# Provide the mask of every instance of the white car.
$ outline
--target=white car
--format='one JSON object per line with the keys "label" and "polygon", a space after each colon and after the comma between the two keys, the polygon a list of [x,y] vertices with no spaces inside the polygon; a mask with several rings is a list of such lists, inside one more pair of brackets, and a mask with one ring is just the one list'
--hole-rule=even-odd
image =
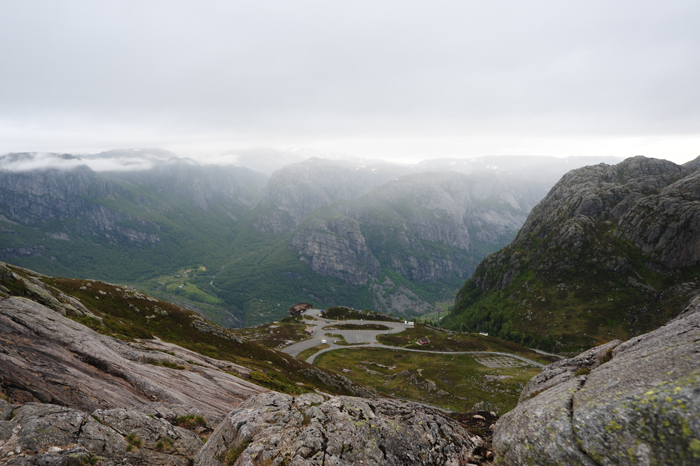
{"label": "white car", "polygon": [[321,342],[322,343],[324,344],[328,342],[324,339],[322,339]]}

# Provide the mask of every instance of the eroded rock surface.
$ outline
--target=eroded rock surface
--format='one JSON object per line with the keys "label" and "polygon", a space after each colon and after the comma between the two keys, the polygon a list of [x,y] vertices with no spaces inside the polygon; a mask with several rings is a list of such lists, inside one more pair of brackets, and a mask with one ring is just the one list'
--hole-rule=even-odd
{"label": "eroded rock surface", "polygon": [[145,414],[137,409],[98,410],[90,415],[71,408],[49,404],[33,403],[12,406],[0,399],[1,410],[11,412],[0,421],[0,463],[10,465],[62,466],[66,465],[95,464],[106,466],[117,465],[190,465],[193,457],[203,444],[197,433],[172,424],[165,419]]}
{"label": "eroded rock surface", "polygon": [[380,265],[377,259],[368,250],[358,222],[345,216],[339,218],[325,221],[318,219],[314,219],[304,228],[300,228],[289,241],[288,248],[298,250],[301,255],[301,260],[305,262],[316,272],[322,275],[336,277],[356,285],[363,285],[367,283],[368,275],[378,275],[380,271]]}
{"label": "eroded rock surface", "polygon": [[697,297],[682,314],[661,328],[623,343],[612,342],[603,347],[595,348],[577,357],[550,365],[529,383],[518,406],[499,420],[495,427],[494,442],[497,464],[514,465],[538,464],[627,465],[695,465],[700,464],[700,297]]}
{"label": "eroded rock surface", "polygon": [[[36,302],[19,296],[0,300],[0,385],[13,403],[40,402],[69,406],[87,412],[97,409],[128,408],[156,401],[196,408],[208,417],[222,417],[246,398],[267,390],[226,372],[246,373],[247,369],[222,361],[216,361],[170,344],[154,341],[152,349],[148,341],[130,344],[98,333]],[[163,362],[176,368],[163,367]]]}
{"label": "eroded rock surface", "polygon": [[235,462],[236,466],[264,464],[277,466],[283,465],[465,465],[476,448],[481,445],[482,440],[465,430],[457,422],[420,405],[380,399],[369,400],[350,397],[325,397],[315,394],[308,394],[297,397],[273,393],[268,393],[252,398],[230,413],[222,422],[195,459],[196,466],[212,466]]}

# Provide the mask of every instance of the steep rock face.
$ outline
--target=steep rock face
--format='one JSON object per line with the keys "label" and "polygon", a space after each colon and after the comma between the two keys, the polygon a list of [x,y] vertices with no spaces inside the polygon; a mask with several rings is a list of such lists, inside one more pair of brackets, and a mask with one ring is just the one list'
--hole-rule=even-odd
{"label": "steep rock face", "polygon": [[700,177],[688,168],[662,160],[634,157],[614,166],[602,164],[569,172],[532,211],[519,233],[510,245],[485,259],[458,294],[455,311],[446,321],[448,325],[466,330],[481,330],[518,341],[560,351],[576,351],[602,341],[618,338],[624,339],[657,327],[676,314],[699,289],[700,202],[693,197],[700,186]]}
{"label": "steep rock face", "polygon": [[263,464],[279,465],[283,464],[312,465],[334,464],[339,466],[363,464],[369,465],[466,465],[472,453],[482,442],[480,438],[472,435],[456,422],[422,406],[381,399],[369,400],[347,397],[324,397],[315,393],[296,397],[272,393],[253,398],[227,416],[195,458],[195,466],[222,465],[233,459],[238,466]]}
{"label": "steep rock face", "polygon": [[686,169],[669,161],[654,159],[639,156],[628,159],[614,166],[603,164],[573,170],[564,176],[532,211],[515,241],[530,235],[543,238],[556,228],[562,218],[574,218],[578,216],[585,216],[598,220],[613,218],[619,218],[635,199],[658,193],[665,187],[689,173]]}
{"label": "steep rock face", "polygon": [[[460,282],[472,272],[477,261],[513,236],[524,220],[534,195],[521,186],[510,186],[507,181],[491,174],[424,173],[407,175],[387,183],[354,200],[341,200],[316,210],[297,228],[286,247],[299,251],[299,259],[309,265],[313,271],[327,277],[337,277],[352,285],[368,285],[375,306],[387,312],[424,312],[432,309],[432,302],[449,299]],[[434,284],[429,294],[413,287],[424,283]]]}
{"label": "steep rock face", "polygon": [[369,275],[377,275],[380,270],[380,264],[370,253],[366,245],[358,223],[351,219],[342,217],[325,221],[318,219],[313,220],[306,227],[299,229],[289,241],[288,248],[298,250],[301,255],[301,260],[305,262],[316,272],[322,275],[340,278],[351,284],[360,285],[366,285]]}
{"label": "steep rock face", "polygon": [[[530,248],[529,239],[534,238],[542,240],[547,239],[546,248],[556,247],[569,248],[572,255],[579,255],[589,235],[585,227],[596,228],[601,221],[613,222],[632,210],[638,212],[636,207],[645,197],[659,194],[663,188],[689,174],[688,170],[669,161],[645,158],[640,156],[628,159],[615,166],[610,166],[603,164],[574,170],[563,177],[533,210],[509,248]],[[574,256],[567,264],[554,264],[555,267],[569,266],[579,258]],[[480,288],[488,290],[493,283],[484,281]],[[496,288],[508,285],[509,280],[500,280]],[[509,270],[505,272],[512,274],[518,270]],[[504,253],[496,254],[495,261]]]}
{"label": "steep rock face", "polygon": [[[3,349],[0,355],[0,385],[12,402],[19,403],[38,401],[69,406],[89,412],[99,408],[125,408],[155,401],[186,405],[198,409],[210,417],[220,417],[247,397],[261,392],[265,389],[227,373],[226,369],[245,375],[249,370],[234,364],[203,357],[172,345],[166,345],[165,351],[179,350],[179,357],[150,348],[148,342],[130,344],[100,334],[55,312],[47,307],[25,298],[11,297],[0,300],[0,339]],[[182,369],[178,370],[154,364],[163,362]],[[174,376],[178,379],[177,385],[172,383]],[[157,350],[162,348],[156,343]]]}
{"label": "steep rock face", "polygon": [[16,222],[27,225],[31,225],[46,219],[64,220],[77,214],[88,204],[86,199],[92,197],[106,197],[122,191],[116,183],[98,177],[93,171],[86,167],[79,167],[73,170],[37,170],[26,172],[10,172],[0,170],[0,202],[3,207],[3,215]]}
{"label": "steep rock face", "polygon": [[694,300],[682,314],[661,328],[623,343],[611,342],[607,346],[593,349],[577,357],[547,366],[540,375],[532,379],[524,391],[519,405],[500,419],[495,427],[494,448],[498,464],[518,465],[533,464],[581,464],[585,465],[614,464],[628,465],[651,464],[695,465],[700,461],[700,353],[697,348],[700,337],[700,297]]}
{"label": "steep rock face", "polygon": [[[27,172],[8,172],[0,170],[0,203],[3,207],[3,213],[7,219],[23,225],[35,225],[51,220],[64,222],[71,219],[66,225],[71,230],[80,234],[94,234],[95,230],[132,242],[149,244],[160,241],[158,225],[151,221],[95,203],[92,199],[114,199],[125,194],[124,189],[113,181],[101,177],[86,167],[78,167],[72,170],[38,170]],[[138,230],[128,225],[138,225]]]}
{"label": "steep rock face", "polygon": [[617,235],[633,243],[646,254],[662,263],[669,269],[700,265],[700,190],[700,173],[697,172],[678,181],[663,189],[657,194],[639,200],[620,218]]}
{"label": "steep rock face", "polygon": [[[525,219],[528,207],[526,200],[506,188],[502,180],[485,174],[465,175],[457,173],[427,173],[418,175],[410,175],[389,183],[353,202],[340,202],[332,205],[337,211],[360,222],[370,248],[374,255],[410,280],[433,282],[449,276],[463,276],[471,272],[475,258],[482,257],[480,251],[497,246],[513,235]],[[435,245],[448,246],[448,253]]]}
{"label": "steep rock face", "polygon": [[268,183],[268,188],[262,203],[257,218],[253,223],[254,228],[263,232],[283,233],[290,231],[302,223],[304,219],[316,209],[330,204],[338,199],[354,199],[366,193],[375,187],[408,172],[407,168],[388,164],[374,163],[370,166],[344,161],[332,161],[314,158],[302,162],[286,166],[274,172]]}

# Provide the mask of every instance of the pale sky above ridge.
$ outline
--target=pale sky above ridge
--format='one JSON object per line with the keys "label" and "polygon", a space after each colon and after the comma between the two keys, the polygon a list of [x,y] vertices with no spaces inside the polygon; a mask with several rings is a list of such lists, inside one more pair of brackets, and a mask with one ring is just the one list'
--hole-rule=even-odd
{"label": "pale sky above ridge", "polygon": [[700,155],[700,2],[686,1],[457,1],[201,1],[64,1],[6,0],[0,3],[0,152],[41,151],[86,153],[125,147],[161,147],[199,160],[248,147],[298,147],[320,152],[407,162],[432,158],[484,155],[607,155],[625,157],[642,154],[682,163]]}

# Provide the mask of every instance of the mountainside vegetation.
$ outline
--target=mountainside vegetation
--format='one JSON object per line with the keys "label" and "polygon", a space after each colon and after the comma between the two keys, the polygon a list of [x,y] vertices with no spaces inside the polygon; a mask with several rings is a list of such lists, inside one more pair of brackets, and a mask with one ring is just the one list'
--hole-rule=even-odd
{"label": "mountainside vegetation", "polygon": [[370,392],[330,372],[324,371],[272,349],[304,338],[302,324],[290,323],[264,326],[253,331],[245,329],[236,331],[219,327],[194,312],[144,294],[132,288],[91,280],[53,278],[7,264],[0,263],[0,297],[15,296],[25,297],[40,303],[102,334],[128,342],[156,339],[177,345],[208,357],[231,362],[249,369],[249,378],[253,383],[284,393],[297,394],[321,389],[328,393],[367,396]]}
{"label": "mountainside vegetation", "polygon": [[441,322],[445,327],[467,331],[480,331],[527,345],[558,352],[573,352],[615,339],[624,340],[658,327],[677,314],[700,289],[700,196],[700,180],[692,161],[682,167],[671,162],[639,156],[613,166],[603,164],[574,170],[564,176],[532,211],[523,227],[511,244],[483,260],[473,275],[459,291],[453,311]]}
{"label": "mountainside vegetation", "polygon": [[56,276],[99,279],[132,285],[152,295],[193,310],[226,327],[250,326],[282,319],[290,303],[309,301],[322,308],[340,305],[374,309],[407,317],[425,314],[452,298],[482,258],[512,240],[528,213],[550,186],[549,179],[573,162],[562,159],[547,170],[545,160],[534,161],[538,169],[528,171],[529,161],[518,161],[518,173],[504,165],[517,162],[508,158],[476,159],[470,163],[446,161],[407,167],[383,162],[311,159],[283,166],[270,176],[239,166],[206,166],[161,150],[118,150],[87,156],[48,154],[11,154],[0,158],[0,259]]}
{"label": "mountainside vegetation", "polygon": [[[320,390],[326,393],[367,397],[396,396],[434,404],[448,409],[467,411],[480,402],[490,403],[490,409],[505,412],[516,405],[521,387],[540,370],[533,365],[507,356],[524,357],[541,365],[555,360],[511,342],[488,336],[451,332],[421,324],[400,333],[379,337],[380,342],[395,348],[353,348],[351,353],[341,350],[322,355],[315,367],[302,361],[327,345],[312,348],[295,358],[284,353],[279,349],[308,338],[299,317],[289,317],[280,322],[239,329],[226,329],[214,324],[192,311],[152,297],[129,286],[115,285],[100,281],[52,277],[0,262],[0,298],[22,297],[48,307],[57,318],[62,315],[99,333],[125,342],[133,348],[145,345],[171,356],[177,356],[170,348],[177,346],[199,356],[232,363],[227,371],[262,387],[293,395]],[[328,309],[322,319],[362,319],[370,322],[345,326],[341,323],[326,326],[328,332],[347,330],[388,329],[372,320],[388,321],[390,317],[377,312],[357,311],[346,306]],[[196,370],[197,360],[177,354],[178,358],[152,359],[144,362],[178,371]],[[0,361],[0,392],[12,394],[27,390],[11,377],[3,377],[3,371],[13,371]],[[417,349],[440,352],[445,354],[415,353],[405,352]],[[418,338],[429,339],[429,345],[416,346]],[[450,354],[461,351],[476,351],[476,355]]]}

